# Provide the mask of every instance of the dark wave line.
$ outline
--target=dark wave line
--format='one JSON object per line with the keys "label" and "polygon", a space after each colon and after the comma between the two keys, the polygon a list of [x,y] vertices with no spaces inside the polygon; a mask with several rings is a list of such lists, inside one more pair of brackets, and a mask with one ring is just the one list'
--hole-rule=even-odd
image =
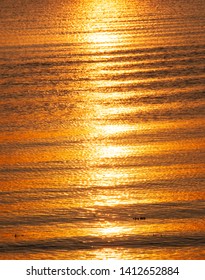
{"label": "dark wave line", "polygon": [[[19,57],[19,53],[22,53],[23,56],[25,56],[24,50],[30,49],[31,53],[35,53],[35,58],[36,56],[36,52],[38,55],[41,50],[44,56],[44,54],[48,55],[48,51],[59,54],[60,50],[61,51],[65,54],[65,53],[68,49],[72,50],[72,55],[75,54],[73,51],[72,47],[76,46],[77,47],[84,47],[83,49],[77,49],[77,51],[76,55],[86,55],[82,53],[82,52],[87,45],[92,47],[93,43],[85,42],[80,42],[76,43],[56,43],[48,44],[44,43],[44,44],[21,45],[4,46],[0,46],[0,50],[3,54],[6,52],[8,53],[10,50],[13,55],[13,49],[16,49],[18,56],[16,57]],[[168,45],[153,47],[133,48],[133,45],[129,46],[133,49],[128,49],[129,52],[145,53],[149,53],[162,52],[169,53],[173,51],[180,52],[178,51],[187,52],[193,52],[193,49],[198,50],[202,49],[202,52],[205,48],[205,44],[199,44],[198,42],[196,46],[195,44],[189,45],[185,44],[181,45],[171,45],[173,46]],[[103,54],[114,54],[125,53],[128,51],[126,50],[121,49],[122,45],[120,44],[120,49],[116,49],[118,45],[117,43],[115,49],[113,52],[113,48],[105,50],[103,50]],[[86,51],[86,54],[96,56],[96,53]],[[27,55],[25,58],[28,59]]]}
{"label": "dark wave line", "polygon": [[[204,216],[205,200],[194,200],[190,201],[151,203],[131,204],[112,206],[97,206],[94,208],[88,209],[79,208],[63,209],[57,208],[52,210],[52,213],[48,213],[49,211],[42,214],[29,215],[10,217],[6,219],[2,216],[0,220],[0,224],[2,227],[9,226],[13,226],[28,225],[26,226],[69,224],[82,225],[88,224],[93,226],[100,221],[107,222],[119,221],[120,222],[129,222],[133,226],[138,226],[141,221],[133,221],[134,217],[142,216],[145,217],[145,223],[157,223],[161,224],[179,222],[185,222],[188,218],[188,221],[193,223],[198,222],[203,222]],[[21,201],[29,203],[32,201],[38,203],[54,200],[65,199],[65,192],[51,195],[43,193],[41,198],[33,196],[34,197],[21,198]],[[0,200],[2,200],[2,204],[9,205],[10,201],[5,198]],[[68,193],[71,195],[67,197],[67,201],[74,198],[74,194]],[[139,197],[143,195],[144,191],[140,191]],[[77,195],[80,195],[79,190]],[[81,193],[82,196],[85,195]]]}
{"label": "dark wave line", "polygon": [[122,238],[115,238],[115,241],[111,238],[101,238],[86,236],[80,236],[77,238],[69,238],[53,239],[33,241],[22,241],[14,243],[0,244],[0,253],[9,253],[28,252],[51,251],[61,250],[65,251],[78,250],[95,250],[101,248],[111,248],[115,247],[124,248],[151,248],[155,249],[157,248],[184,247],[188,247],[205,246],[205,240],[203,235],[186,235],[182,236],[178,235],[153,235],[147,236],[134,236],[136,235],[129,236],[125,236]]}

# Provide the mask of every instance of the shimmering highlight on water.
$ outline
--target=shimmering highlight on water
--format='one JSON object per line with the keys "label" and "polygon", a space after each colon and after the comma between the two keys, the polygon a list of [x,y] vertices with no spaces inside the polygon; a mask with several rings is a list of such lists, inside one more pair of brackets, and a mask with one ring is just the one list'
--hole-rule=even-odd
{"label": "shimmering highlight on water", "polygon": [[204,175],[204,70],[205,54],[204,28],[205,21],[204,0],[176,0],[147,0],[141,1],[113,0],[40,1],[28,0],[24,6],[20,0],[1,0],[0,7],[0,155],[0,259],[204,259],[205,230],[204,219],[205,208]]}

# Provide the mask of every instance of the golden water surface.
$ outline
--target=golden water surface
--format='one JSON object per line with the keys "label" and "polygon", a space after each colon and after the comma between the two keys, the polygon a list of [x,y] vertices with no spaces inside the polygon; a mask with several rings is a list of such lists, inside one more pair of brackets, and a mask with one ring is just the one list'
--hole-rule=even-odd
{"label": "golden water surface", "polygon": [[166,0],[81,0],[41,1],[27,0],[24,4],[19,0],[3,0],[0,4],[0,201],[0,259],[204,259],[205,230],[204,217],[205,212],[204,171],[204,112],[205,6],[203,0]]}

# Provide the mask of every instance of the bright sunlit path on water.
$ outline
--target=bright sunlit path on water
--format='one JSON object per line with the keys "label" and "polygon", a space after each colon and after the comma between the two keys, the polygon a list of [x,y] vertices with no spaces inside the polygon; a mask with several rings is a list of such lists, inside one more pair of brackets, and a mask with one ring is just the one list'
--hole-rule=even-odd
{"label": "bright sunlit path on water", "polygon": [[205,55],[204,28],[205,18],[203,1],[167,0],[109,0],[41,1],[27,0],[24,6],[21,0],[3,0],[0,4],[0,154],[0,259],[7,259],[145,259],[204,259],[205,230],[204,217],[205,202],[204,181],[204,65]]}

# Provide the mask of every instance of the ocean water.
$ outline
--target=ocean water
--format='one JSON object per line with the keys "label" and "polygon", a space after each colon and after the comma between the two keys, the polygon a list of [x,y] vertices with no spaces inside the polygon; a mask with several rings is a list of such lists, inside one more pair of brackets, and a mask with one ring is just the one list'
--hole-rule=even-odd
{"label": "ocean water", "polygon": [[205,2],[201,0],[66,0],[25,0],[1,0],[0,5],[0,231],[0,259],[196,259],[205,259],[205,182],[204,178],[205,164],[204,118],[205,90]]}

